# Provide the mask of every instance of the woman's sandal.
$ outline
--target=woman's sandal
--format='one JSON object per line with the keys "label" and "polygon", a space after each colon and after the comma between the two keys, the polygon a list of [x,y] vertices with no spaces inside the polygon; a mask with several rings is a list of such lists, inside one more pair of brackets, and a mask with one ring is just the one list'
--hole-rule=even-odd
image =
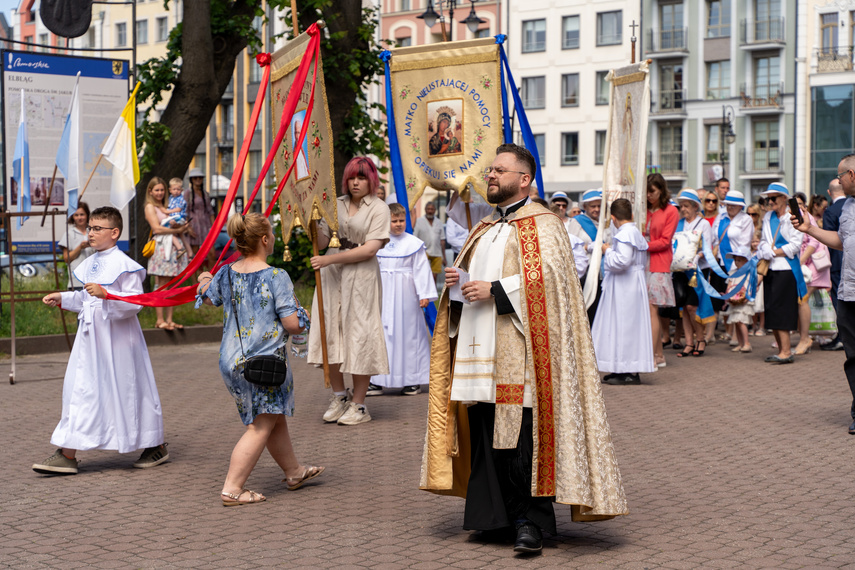
{"label": "woman's sandal", "polygon": [[322,466],[309,466],[304,469],[302,476],[294,477],[287,477],[281,481],[285,482],[289,491],[293,491],[298,489],[304,485],[308,481],[321,475],[326,468]]}
{"label": "woman's sandal", "polygon": [[[693,356],[698,357],[703,356],[706,346],[706,341],[702,340],[697,343],[694,348],[692,354]],[[701,350],[699,347],[702,342],[704,345],[704,350]]]}
{"label": "woman's sandal", "polygon": [[[238,494],[230,493],[221,493],[222,502],[224,507],[237,506],[259,503],[267,500],[259,493],[246,489],[242,489]],[[250,497],[249,501],[240,501],[239,499],[244,493],[249,493]]]}
{"label": "woman's sandal", "polygon": [[168,323],[164,321],[158,324],[156,324],[156,328],[158,329],[167,330],[173,330]]}
{"label": "woman's sandal", "polygon": [[180,324],[171,321],[167,324],[171,327],[170,330],[183,330],[184,326]]}
{"label": "woman's sandal", "polygon": [[685,357],[692,356],[695,350],[696,350],[697,344],[691,346],[689,345],[685,346],[683,351],[678,353],[676,357]]}

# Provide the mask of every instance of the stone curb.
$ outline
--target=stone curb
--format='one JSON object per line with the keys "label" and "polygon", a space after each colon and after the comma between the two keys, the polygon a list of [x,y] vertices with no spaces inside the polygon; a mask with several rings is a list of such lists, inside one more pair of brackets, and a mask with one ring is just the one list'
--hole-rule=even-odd
{"label": "stone curb", "polygon": [[[222,340],[222,325],[198,325],[196,326],[187,326],[182,330],[168,331],[161,329],[144,329],[143,333],[148,346],[165,346],[217,342]],[[16,347],[18,356],[68,352],[65,335],[46,335],[42,336],[16,337]],[[8,355],[11,354],[11,338],[2,338],[0,342],[0,352]],[[72,344],[75,336],[71,335]]]}

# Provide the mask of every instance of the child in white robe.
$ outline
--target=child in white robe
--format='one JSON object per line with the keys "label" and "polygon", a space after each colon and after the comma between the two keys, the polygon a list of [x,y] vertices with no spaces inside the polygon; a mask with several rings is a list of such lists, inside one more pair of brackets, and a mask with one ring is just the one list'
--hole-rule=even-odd
{"label": "child in white robe", "polygon": [[164,442],[161,406],[144,338],[137,316],[141,306],[106,298],[106,292],[122,296],[142,294],[145,270],[116,247],[122,231],[121,213],[113,207],[101,207],[91,213],[88,231],[89,245],[97,252],[83,261],[74,271],[75,278],[85,285],[82,291],[51,293],[43,298],[44,304],[79,313],[79,325],[63,383],[61,418],[51,438],[51,443],[59,447],[53,456],[31,467],[37,472],[47,474],[76,474],[78,470],[77,450],[107,449],[125,453],[145,448],[134,468],[149,468],[160,464],[170,458]]}
{"label": "child in white robe", "polygon": [[627,199],[618,199],[611,204],[610,212],[613,225],[611,243],[603,245],[603,265],[605,274],[602,284],[603,291],[592,329],[593,342],[600,371],[610,373],[603,379],[606,383],[615,385],[640,384],[639,373],[648,373],[656,371],[652,346],[652,336],[647,294],[645,263],[647,243],[632,220],[632,205]]}
{"label": "child in white robe", "polygon": [[391,218],[390,241],[376,254],[380,267],[383,296],[381,315],[385,334],[390,373],[386,375],[378,375],[371,378],[372,387],[402,388],[402,394],[415,395],[421,393],[421,385],[428,384],[430,363],[430,337],[422,310],[438,297],[436,287],[426,253],[424,243],[413,235],[405,233],[406,222],[404,207],[394,202],[390,207]]}

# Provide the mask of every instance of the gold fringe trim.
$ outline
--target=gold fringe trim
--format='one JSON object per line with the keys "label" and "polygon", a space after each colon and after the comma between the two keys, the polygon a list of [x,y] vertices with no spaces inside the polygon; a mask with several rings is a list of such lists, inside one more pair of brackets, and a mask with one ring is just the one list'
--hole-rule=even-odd
{"label": "gold fringe trim", "polygon": [[442,67],[465,65],[476,63],[486,63],[498,60],[498,52],[493,53],[488,53],[459,56],[451,56],[413,61],[396,62],[393,56],[389,70],[393,72],[401,71],[420,70]]}
{"label": "gold fringe trim", "polygon": [[619,86],[646,80],[647,72],[637,72],[631,74],[615,77],[612,81],[615,86]]}

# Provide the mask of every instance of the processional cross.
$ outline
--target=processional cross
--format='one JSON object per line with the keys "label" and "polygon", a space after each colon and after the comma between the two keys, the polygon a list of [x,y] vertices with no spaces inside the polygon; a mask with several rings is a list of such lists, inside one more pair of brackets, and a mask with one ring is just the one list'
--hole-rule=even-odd
{"label": "processional cross", "polygon": [[631,25],[629,26],[632,30],[631,43],[631,64],[635,64],[636,45],[637,39],[635,33],[635,29],[640,26],[633,20]]}

